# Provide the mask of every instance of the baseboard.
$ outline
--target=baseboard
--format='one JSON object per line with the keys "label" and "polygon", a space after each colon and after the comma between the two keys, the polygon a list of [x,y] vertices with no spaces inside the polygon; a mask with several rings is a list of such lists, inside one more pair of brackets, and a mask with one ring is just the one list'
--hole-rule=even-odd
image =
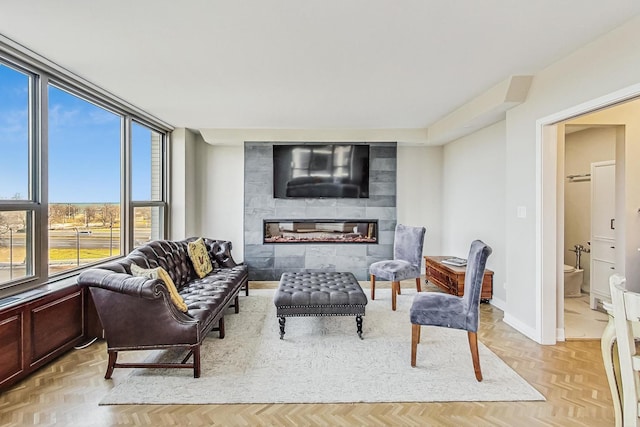
{"label": "baseboard", "polygon": [[503,311],[504,313],[506,306],[506,301],[503,300],[495,297],[492,297],[492,298],[489,302],[491,305]]}
{"label": "baseboard", "polygon": [[519,332],[536,342],[540,343],[537,332],[535,328],[531,328],[530,326],[523,323],[518,319],[507,313],[505,313],[503,320],[504,322],[515,329]]}

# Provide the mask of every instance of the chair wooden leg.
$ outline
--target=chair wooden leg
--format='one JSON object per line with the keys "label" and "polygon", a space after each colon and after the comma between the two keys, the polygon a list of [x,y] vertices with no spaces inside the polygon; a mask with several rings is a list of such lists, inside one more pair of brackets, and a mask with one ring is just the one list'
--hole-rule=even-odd
{"label": "chair wooden leg", "polygon": [[477,381],[482,381],[482,376],[479,358],[478,348],[477,341],[477,333],[468,331],[468,339],[472,357],[475,374]]}
{"label": "chair wooden leg", "polygon": [[417,292],[421,292],[421,279],[422,278],[418,277],[416,279],[416,286]]}
{"label": "chair wooden leg", "polygon": [[396,309],[396,296],[398,292],[399,288],[399,282],[393,280],[391,289],[392,297],[392,310],[395,311]]}
{"label": "chair wooden leg", "polygon": [[401,290],[400,283],[398,280],[397,285],[397,295],[400,295],[401,294]]}
{"label": "chair wooden leg", "polygon": [[411,366],[414,367],[416,366],[417,348],[417,344],[419,343],[420,339],[420,335],[421,325],[417,324],[412,324],[412,332],[411,355]]}
{"label": "chair wooden leg", "polygon": [[371,300],[375,300],[375,275],[371,274],[370,276],[371,290]]}

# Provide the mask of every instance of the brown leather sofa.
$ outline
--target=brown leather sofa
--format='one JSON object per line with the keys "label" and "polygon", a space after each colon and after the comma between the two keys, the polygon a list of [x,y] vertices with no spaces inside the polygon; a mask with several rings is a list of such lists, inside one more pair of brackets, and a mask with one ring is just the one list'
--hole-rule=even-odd
{"label": "brown leather sofa", "polygon": [[[239,292],[243,289],[248,296],[248,270],[246,265],[236,263],[231,254],[232,245],[230,241],[203,239],[215,269],[203,278],[198,277],[189,258],[187,244],[197,238],[190,238],[182,241],[154,241],[137,248],[124,258],[86,270],[80,274],[77,285],[89,287],[106,337],[109,359],[105,378],[109,380],[115,367],[130,367],[193,368],[195,378],[200,377],[200,345],[211,330],[219,331],[219,338],[224,338],[224,314],[231,306],[239,313]],[[116,363],[119,351],[165,349],[181,346],[187,353],[181,363]],[[162,267],[167,271],[187,306],[187,312],[181,312],[171,300],[167,286],[162,280],[131,276],[131,263],[144,268]],[[192,357],[192,363],[186,363]]]}

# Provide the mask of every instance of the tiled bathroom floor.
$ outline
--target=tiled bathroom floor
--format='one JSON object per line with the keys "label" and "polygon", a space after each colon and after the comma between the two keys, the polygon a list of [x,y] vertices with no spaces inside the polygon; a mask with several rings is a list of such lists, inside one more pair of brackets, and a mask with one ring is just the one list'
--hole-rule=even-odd
{"label": "tiled bathroom floor", "polygon": [[589,295],[585,294],[578,298],[565,298],[564,302],[565,304],[564,310],[565,334],[565,339],[600,339],[608,321],[608,315],[603,312],[595,310],[591,310],[589,303]]}

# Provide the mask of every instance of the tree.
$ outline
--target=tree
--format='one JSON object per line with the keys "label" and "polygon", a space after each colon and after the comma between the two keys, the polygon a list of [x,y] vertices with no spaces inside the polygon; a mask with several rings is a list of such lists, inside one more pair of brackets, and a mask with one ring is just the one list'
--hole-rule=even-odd
{"label": "tree", "polygon": [[84,211],[85,215],[85,227],[89,228],[89,224],[96,216],[96,208],[90,205],[85,207]]}
{"label": "tree", "polygon": [[53,224],[61,224],[66,222],[67,214],[68,211],[67,204],[50,204],[48,213],[49,215],[49,223],[51,229]]}
{"label": "tree", "polygon": [[105,226],[114,224],[119,219],[119,215],[120,211],[119,208],[119,204],[104,203],[100,209],[99,215],[102,221],[102,225]]}

